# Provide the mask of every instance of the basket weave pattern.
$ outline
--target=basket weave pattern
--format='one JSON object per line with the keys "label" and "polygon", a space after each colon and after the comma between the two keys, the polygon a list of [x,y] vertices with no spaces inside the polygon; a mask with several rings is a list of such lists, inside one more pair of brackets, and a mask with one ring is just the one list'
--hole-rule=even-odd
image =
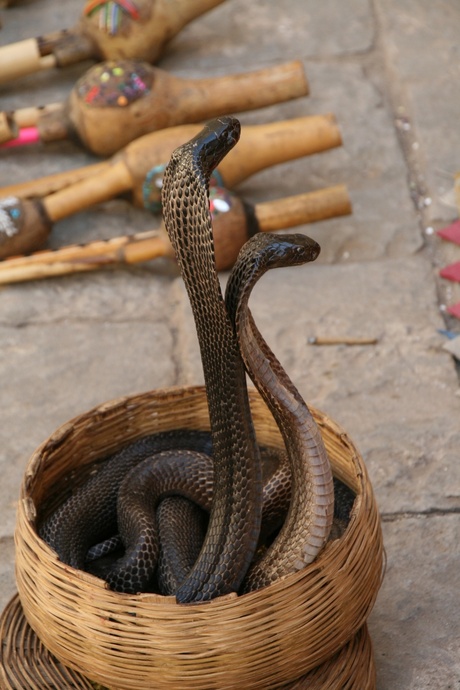
{"label": "basket weave pattern", "polygon": [[[240,597],[230,595],[202,604],[178,606],[173,598],[151,594],[125,595],[109,591],[101,580],[62,564],[50,548],[36,535],[36,521],[56,506],[92,471],[95,461],[135,439],[154,432],[178,428],[209,429],[209,421],[204,387],[191,387],[162,390],[112,401],[76,418],[59,429],[32,455],[22,484],[16,533],[17,588],[28,623],[48,650],[63,664],[115,690],[169,689],[198,690],[236,688],[275,688],[284,686],[331,659],[362,628],[373,605],[381,582],[383,548],[378,510],[364,464],[346,433],[326,416],[314,410],[335,474],[357,494],[348,529],[340,539],[329,543],[314,563],[297,573],[288,576],[266,588]],[[269,412],[256,391],[251,391],[251,404],[259,443],[282,447],[282,439]],[[372,676],[372,663],[366,672]]]}
{"label": "basket weave pattern", "polygon": [[[74,690],[94,690],[93,684],[81,674],[65,667],[45,647],[25,619],[19,597],[15,595],[3,612],[0,621],[0,639],[2,643],[0,651],[0,681],[3,690]],[[293,683],[283,686],[284,690],[374,690],[376,679],[371,640],[365,624],[362,629],[335,655]]]}

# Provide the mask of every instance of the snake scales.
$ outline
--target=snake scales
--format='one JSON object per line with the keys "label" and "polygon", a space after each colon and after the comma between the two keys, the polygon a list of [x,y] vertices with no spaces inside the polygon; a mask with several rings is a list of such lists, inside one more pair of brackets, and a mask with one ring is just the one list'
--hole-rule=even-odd
{"label": "snake scales", "polygon": [[[215,267],[208,197],[209,178],[213,170],[239,138],[239,121],[228,116],[210,122],[196,138],[174,151],[164,177],[163,198],[165,222],[190,299],[200,346],[210,416],[212,441],[202,432],[169,432],[139,440],[114,456],[82,487],[40,525],[40,533],[65,563],[84,569],[88,548],[114,534],[117,516],[126,551],[102,573],[112,589],[135,592],[148,587],[159,558],[159,570],[168,581],[163,589],[175,592],[178,603],[206,600],[231,591],[251,591],[311,562],[327,540],[333,516],[333,481],[322,439],[306,405],[258,331],[246,304],[255,281],[267,270],[277,266],[301,264],[315,259],[320,249],[316,243],[304,236],[256,235],[245,247],[231,275],[224,303]],[[245,367],[273,413],[286,445],[288,465],[284,461],[263,486],[260,450],[256,443],[247,394]],[[204,525],[197,508],[193,519],[188,501],[180,499],[188,522],[201,523],[188,556],[178,560],[176,552],[168,554],[168,539],[157,537],[158,523],[171,526],[175,499],[161,500],[178,494],[193,501],[210,513],[202,546]],[[263,509],[276,522],[289,505],[288,512],[279,533],[262,556],[254,559],[261,529]],[[352,500],[345,490],[346,514]],[[288,479],[292,476],[292,499]],[[208,463],[212,445],[213,463]]]}

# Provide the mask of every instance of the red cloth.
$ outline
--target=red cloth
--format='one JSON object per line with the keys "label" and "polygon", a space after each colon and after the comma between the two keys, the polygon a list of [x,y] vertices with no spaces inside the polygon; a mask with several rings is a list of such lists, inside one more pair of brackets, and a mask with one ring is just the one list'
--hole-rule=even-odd
{"label": "red cloth", "polygon": [[460,319],[460,302],[447,308],[448,313]]}
{"label": "red cloth", "polygon": [[451,281],[460,282],[460,261],[449,265],[440,270],[440,276]]}
{"label": "red cloth", "polygon": [[450,225],[437,231],[437,234],[444,239],[460,245],[460,219]]}

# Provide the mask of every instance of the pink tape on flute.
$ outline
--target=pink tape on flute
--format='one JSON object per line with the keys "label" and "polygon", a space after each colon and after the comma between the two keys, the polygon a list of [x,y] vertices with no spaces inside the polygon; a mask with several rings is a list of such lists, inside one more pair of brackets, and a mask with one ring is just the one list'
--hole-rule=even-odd
{"label": "pink tape on flute", "polygon": [[36,143],[40,141],[39,131],[37,127],[27,127],[19,130],[19,137],[6,142],[0,145],[0,148],[8,148],[22,146]]}

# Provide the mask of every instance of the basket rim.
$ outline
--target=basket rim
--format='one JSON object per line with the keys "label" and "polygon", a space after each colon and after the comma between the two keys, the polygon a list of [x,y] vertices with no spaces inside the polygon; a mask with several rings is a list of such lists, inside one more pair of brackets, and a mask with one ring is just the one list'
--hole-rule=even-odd
{"label": "basket rim", "polygon": [[[160,401],[166,400],[172,396],[178,399],[185,397],[206,394],[205,386],[196,384],[187,386],[171,386],[115,398],[95,406],[63,423],[42,442],[33,452],[27,464],[20,487],[20,499],[27,498],[33,486],[34,481],[38,481],[37,474],[43,470],[43,455],[45,451],[54,450],[67,441],[74,429],[76,423],[86,421],[91,422],[95,418],[103,417],[109,412],[122,408],[131,408],[138,400],[153,398]],[[351,487],[357,494],[362,493],[364,481],[370,483],[366,467],[358,452],[353,441],[343,427],[316,406],[309,404],[308,406],[321,430],[326,426],[333,431],[348,448],[351,453],[358,483],[356,487]],[[266,409],[270,413],[255,387],[251,386],[249,390],[250,401],[258,400]],[[89,458],[91,463],[103,459],[104,455]],[[147,434],[143,433],[129,438],[130,442]],[[114,448],[119,449],[123,445],[117,444]]]}

